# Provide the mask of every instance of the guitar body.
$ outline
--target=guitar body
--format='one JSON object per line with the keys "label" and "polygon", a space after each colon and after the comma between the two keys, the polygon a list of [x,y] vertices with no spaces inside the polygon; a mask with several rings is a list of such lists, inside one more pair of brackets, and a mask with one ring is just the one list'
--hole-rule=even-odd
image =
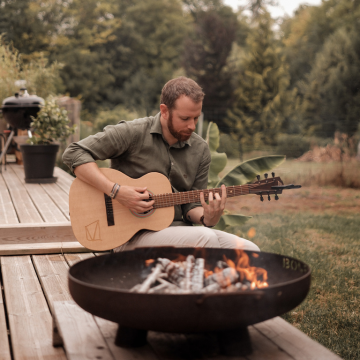
{"label": "guitar body", "polygon": [[[76,238],[83,246],[92,250],[99,251],[109,250],[119,246],[125,243],[140,230],[144,229],[158,231],[168,227],[172,222],[174,218],[174,206],[153,209],[148,214],[138,214],[132,212],[115,200],[108,199],[108,205],[106,205],[104,193],[96,189],[92,186],[76,178],[71,185],[69,196],[69,206],[71,223],[74,234]],[[100,170],[108,179],[121,185],[125,185],[137,187],[146,187],[149,192],[154,195],[166,193],[172,193],[171,185],[168,179],[163,175],[159,173],[149,173],[138,179],[133,179],[114,169],[102,168]]]}

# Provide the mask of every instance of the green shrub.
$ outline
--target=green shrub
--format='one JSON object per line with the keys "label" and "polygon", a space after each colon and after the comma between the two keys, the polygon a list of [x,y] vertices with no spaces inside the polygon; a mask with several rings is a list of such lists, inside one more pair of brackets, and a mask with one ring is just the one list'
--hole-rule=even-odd
{"label": "green shrub", "polygon": [[29,94],[35,94],[41,97],[45,98],[50,95],[54,95],[63,92],[63,85],[59,73],[62,65],[58,63],[53,63],[52,65],[48,65],[48,61],[46,57],[40,54],[38,58],[29,62],[24,62],[19,52],[11,46],[5,44],[0,34],[0,106],[4,99],[14,95],[14,93],[19,91],[19,86],[14,83],[19,80],[24,80]]}
{"label": "green shrub", "polygon": [[56,98],[51,95],[45,99],[45,104],[40,110],[36,118],[32,117],[33,122],[30,124],[33,129],[33,136],[26,141],[31,144],[49,144],[60,141],[66,141],[67,138],[75,132],[75,126],[69,126],[70,122],[66,110],[60,108],[56,101]]}
{"label": "green shrub", "polygon": [[311,144],[310,138],[307,138],[299,134],[280,134],[278,137],[277,153],[286,155],[287,158],[298,158],[306,152],[310,150]]}

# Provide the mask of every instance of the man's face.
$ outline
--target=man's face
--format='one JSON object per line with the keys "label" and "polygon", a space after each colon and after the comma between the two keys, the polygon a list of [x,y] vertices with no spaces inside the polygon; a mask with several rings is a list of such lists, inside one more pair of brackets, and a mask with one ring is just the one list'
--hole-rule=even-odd
{"label": "man's face", "polygon": [[169,131],[173,137],[179,141],[184,141],[188,140],[196,128],[196,124],[201,113],[202,106],[202,102],[197,103],[193,102],[190,98],[185,96],[181,96],[175,103],[175,107],[169,111],[169,115],[167,123]]}

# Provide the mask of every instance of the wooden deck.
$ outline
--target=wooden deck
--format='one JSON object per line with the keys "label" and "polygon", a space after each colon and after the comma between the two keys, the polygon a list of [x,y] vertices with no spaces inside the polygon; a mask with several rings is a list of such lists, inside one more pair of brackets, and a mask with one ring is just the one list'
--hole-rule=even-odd
{"label": "wooden deck", "polygon": [[[248,327],[254,352],[246,357],[226,357],[219,354],[219,345],[216,338],[210,334],[169,334],[150,332],[148,338],[148,345],[137,349],[126,349],[115,346],[114,342],[118,324],[95,317],[79,308],[72,300],[68,290],[68,268],[81,259],[103,255],[89,252],[74,241],[70,229],[67,194],[73,177],[56,168],[57,184],[24,184],[22,167],[13,165],[7,167],[0,177],[0,260],[1,266],[0,279],[1,283],[0,300],[0,360],[69,359],[94,359],[149,360],[180,359],[249,360],[334,360],[340,358],[279,317]],[[53,320],[56,326],[53,333]]]}
{"label": "wooden deck", "polygon": [[6,171],[3,166],[0,175],[0,255],[17,254],[37,254],[46,253],[79,252],[87,250],[76,241],[71,228],[69,213],[68,196],[70,187],[74,178],[59,168],[55,168],[54,176],[58,178],[57,182],[52,184],[25,184],[23,166],[15,165],[6,165]]}

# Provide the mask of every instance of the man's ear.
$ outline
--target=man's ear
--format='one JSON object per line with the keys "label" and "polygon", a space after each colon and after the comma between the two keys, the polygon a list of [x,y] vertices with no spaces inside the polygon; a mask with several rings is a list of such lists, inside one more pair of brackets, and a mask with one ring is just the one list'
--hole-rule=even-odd
{"label": "man's ear", "polygon": [[161,116],[166,120],[168,120],[169,116],[169,111],[168,107],[164,104],[160,104],[160,108]]}

